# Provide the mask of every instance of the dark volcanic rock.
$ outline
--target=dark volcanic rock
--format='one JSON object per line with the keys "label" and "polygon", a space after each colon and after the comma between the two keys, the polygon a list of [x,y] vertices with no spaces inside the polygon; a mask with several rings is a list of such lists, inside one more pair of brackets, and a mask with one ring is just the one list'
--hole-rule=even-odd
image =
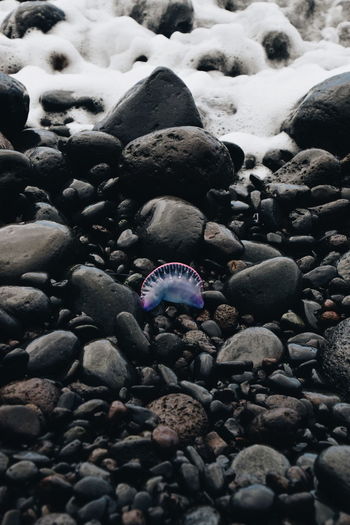
{"label": "dark volcanic rock", "polygon": [[250,522],[256,520],[256,523],[261,522],[271,509],[274,503],[275,495],[271,489],[261,484],[253,484],[251,485],[240,489],[233,495],[232,504],[234,513],[242,520]]}
{"label": "dark volcanic rock", "polygon": [[160,258],[166,260],[189,261],[197,254],[202,240],[205,218],[201,211],[187,202],[175,197],[162,197],[151,200],[144,205],[139,214],[138,221],[139,225],[138,232],[142,245],[144,255],[152,259]]}
{"label": "dark volcanic rock", "polygon": [[242,243],[244,247],[244,252],[241,258],[246,261],[254,263],[258,263],[266,260],[278,257],[282,255],[277,249],[267,244],[259,242],[255,242],[247,240],[243,240]]}
{"label": "dark volcanic rock", "polygon": [[240,312],[253,314],[258,320],[270,320],[279,316],[293,306],[299,298],[301,273],[298,267],[293,260],[283,257],[277,257],[263,262],[257,265],[241,271],[231,277],[226,286],[226,295],[230,303],[236,306]]}
{"label": "dark volcanic rock", "polygon": [[48,2],[38,1],[27,1],[18,7],[7,16],[1,24],[0,31],[9,38],[19,38],[23,37],[27,30],[31,28],[36,28],[45,33],[49,31],[55,24],[65,19],[65,14],[62,10]]}
{"label": "dark volcanic rock", "polygon": [[350,120],[350,105],[349,101],[350,85],[350,73],[346,72],[331,77],[313,87],[299,102],[283,126],[284,130],[288,132],[301,148],[316,147],[325,149],[333,153],[344,154],[349,153],[349,143],[347,133]]}
{"label": "dark volcanic rock", "polygon": [[55,192],[63,188],[63,187],[71,178],[64,156],[59,150],[50,147],[40,146],[26,151],[26,156],[30,159],[33,170],[33,183],[38,186],[38,187],[50,192]]}
{"label": "dark volcanic rock", "polygon": [[275,173],[271,179],[273,182],[277,180],[277,182],[298,185],[304,185],[312,187],[324,184],[339,185],[340,181],[341,169],[339,160],[333,155],[327,151],[320,149],[313,148],[302,151],[295,156]]}
{"label": "dark volcanic rock", "polygon": [[164,0],[158,5],[156,10],[153,0],[136,0],[130,4],[125,8],[123,3],[116,3],[116,12],[117,16],[130,16],[139,23],[155,33],[162,34],[169,38],[176,30],[185,33],[192,31],[193,21],[193,8],[191,0]]}
{"label": "dark volcanic rock", "polygon": [[194,438],[203,434],[207,426],[207,417],[205,411],[200,403],[191,397],[185,394],[169,394],[153,401],[147,407],[158,416],[162,424],[175,430],[179,438],[182,443],[193,440]]}
{"label": "dark volcanic rock", "polygon": [[34,324],[38,324],[45,320],[47,320],[51,312],[51,306],[47,295],[40,290],[31,287],[9,286],[0,286],[0,307],[10,314],[14,316],[25,323],[32,321]]}
{"label": "dark volcanic rock", "polygon": [[350,281],[350,251],[347,251],[339,260],[337,266],[337,271],[340,277],[347,281]]}
{"label": "dark volcanic rock", "polygon": [[115,137],[109,134],[97,131],[82,131],[71,136],[65,145],[65,151],[73,167],[78,171],[82,171],[87,170],[101,163],[106,163],[115,167],[118,163],[122,149],[120,141]]}
{"label": "dark volcanic rock", "polygon": [[222,363],[229,361],[252,361],[255,366],[260,366],[265,358],[271,358],[279,360],[283,352],[283,346],[280,340],[274,333],[267,329],[262,327],[248,328],[234,335],[230,338],[226,340],[219,353],[217,358],[217,362]]}
{"label": "dark volcanic rock", "polygon": [[86,382],[95,385],[104,385],[114,390],[119,390],[126,385],[130,383],[133,373],[130,365],[123,356],[118,348],[116,348],[108,339],[99,339],[88,344],[84,347],[82,357],[82,372]]}
{"label": "dark volcanic rock", "polygon": [[350,318],[349,318],[339,323],[335,328],[329,330],[328,337],[328,344],[323,345],[320,350],[319,358],[319,362],[323,373],[328,382],[338,391],[349,399],[350,399],[350,362],[349,358],[350,352]]}
{"label": "dark volcanic rock", "polygon": [[5,439],[9,439],[21,441],[29,441],[35,439],[40,433],[41,425],[37,410],[29,406],[11,405],[13,406],[4,405],[0,407],[0,430],[1,434]]}
{"label": "dark volcanic rock", "polygon": [[4,386],[0,390],[0,399],[3,404],[32,404],[37,406],[45,414],[49,414],[56,406],[60,392],[57,386],[53,382],[46,379],[36,378],[32,378],[30,379],[21,381],[17,381]]}
{"label": "dark volcanic rock", "polygon": [[[31,166],[29,161],[25,155],[11,150],[3,149],[5,150],[0,150],[0,201],[6,202],[7,199],[23,191],[30,179],[31,171]],[[0,99],[0,108],[1,106],[1,97]]]}
{"label": "dark volcanic rock", "polygon": [[204,241],[206,245],[206,250],[209,256],[211,256],[220,260],[226,261],[230,258],[238,258],[244,250],[244,247],[236,235],[223,225],[215,222],[207,222],[204,231]]}
{"label": "dark volcanic rock", "polygon": [[27,346],[26,351],[29,354],[28,369],[31,374],[40,376],[44,375],[55,376],[59,375],[63,368],[70,364],[76,355],[78,350],[78,338],[72,332],[61,330],[57,330],[35,339]]}
{"label": "dark volcanic rock", "polygon": [[173,127],[151,133],[134,140],[125,147],[122,153],[120,177],[121,190],[126,194],[143,200],[160,195],[173,195],[197,202],[204,197],[210,188],[226,188],[233,182],[234,170],[230,155],[225,145],[208,132],[200,128],[191,126]]}
{"label": "dark volcanic rock", "polygon": [[80,265],[73,268],[69,280],[72,292],[71,297],[72,306],[75,312],[79,313],[83,312],[93,318],[98,325],[104,335],[110,335],[114,333],[115,321],[115,316],[122,311],[126,311],[131,313],[136,316],[140,310],[138,296],[129,288],[114,281],[108,274],[101,270],[94,267]]}
{"label": "dark volcanic rock", "polygon": [[181,79],[169,69],[164,67],[159,67],[148,77],[142,80],[132,87],[121,99],[105,118],[95,126],[95,130],[107,132],[120,139],[122,143],[126,144],[137,138],[157,130],[178,126],[195,126],[202,127],[202,122],[191,93]]}
{"label": "dark volcanic rock", "polygon": [[26,89],[22,83],[6,74],[0,72],[0,111],[1,115],[0,124],[0,130],[6,137],[10,137],[15,133],[21,130],[24,126],[28,117],[29,107],[29,97]]}
{"label": "dark volcanic rock", "polygon": [[65,260],[70,257],[73,246],[73,239],[69,229],[61,224],[48,221],[39,221],[22,225],[11,225],[0,228],[0,282],[5,283],[12,283],[17,280],[23,273],[34,271],[62,271]]}
{"label": "dark volcanic rock", "polygon": [[239,452],[233,461],[232,466],[233,471],[236,473],[236,481],[239,483],[265,483],[267,473],[268,474],[275,474],[281,476],[285,474],[290,465],[286,457],[272,448],[262,445],[253,445]]}
{"label": "dark volcanic rock", "polygon": [[334,505],[338,506],[346,512],[350,513],[350,472],[349,468],[350,460],[350,446],[345,446],[332,446],[323,451],[316,460],[314,468],[317,479],[319,484],[318,489],[322,495],[325,495]]}

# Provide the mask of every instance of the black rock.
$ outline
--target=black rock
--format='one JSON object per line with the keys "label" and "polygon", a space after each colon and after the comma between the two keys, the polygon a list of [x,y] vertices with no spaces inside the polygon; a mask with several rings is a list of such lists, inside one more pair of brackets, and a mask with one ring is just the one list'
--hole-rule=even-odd
{"label": "black rock", "polygon": [[166,260],[189,261],[198,254],[202,238],[205,218],[201,211],[187,202],[175,197],[162,197],[151,200],[144,205],[139,214],[138,221],[139,225],[138,232],[141,242],[143,251],[146,256],[152,259],[160,258]]}
{"label": "black rock", "polygon": [[26,151],[26,150],[42,146],[57,149],[58,147],[58,137],[55,132],[44,129],[38,128],[24,128],[16,137],[16,142],[15,140],[16,149],[22,152]]}
{"label": "black rock", "polygon": [[126,194],[143,200],[160,195],[174,195],[195,202],[204,197],[210,188],[226,188],[233,182],[234,170],[230,155],[225,145],[208,132],[198,127],[190,126],[173,127],[147,134],[134,140],[123,149],[121,160],[120,183],[121,190]]}
{"label": "black rock", "polygon": [[131,366],[118,349],[108,339],[99,339],[84,346],[82,356],[82,373],[83,377],[87,383],[95,385],[103,385],[117,391],[130,383],[133,373]]}
{"label": "black rock", "polygon": [[191,93],[181,79],[169,69],[164,67],[159,67],[148,77],[142,80],[132,87],[102,121],[95,125],[95,130],[106,132],[120,139],[124,145],[137,138],[157,130],[177,126],[195,126],[202,127],[202,123]]}
{"label": "black rock", "polygon": [[338,263],[337,266],[337,271],[340,277],[341,277],[346,281],[350,281],[350,251],[348,251],[340,258]]}
{"label": "black rock", "polygon": [[137,317],[140,310],[137,295],[128,288],[116,282],[105,272],[94,267],[80,265],[73,268],[69,279],[69,283],[72,291],[71,298],[72,307],[75,312],[79,313],[83,312],[91,317],[97,324],[104,335],[110,335],[114,333],[115,325],[115,316],[122,311],[126,311],[131,313]]}
{"label": "black rock", "polygon": [[184,514],[183,521],[183,525],[219,525],[220,521],[220,515],[218,511],[214,508],[209,506],[199,506],[189,510]]}
{"label": "black rock", "polygon": [[205,226],[204,233],[205,250],[209,257],[212,257],[221,261],[226,261],[229,259],[241,258],[239,256],[243,253],[244,247],[236,235],[230,230],[223,225],[215,222],[207,222]]}
{"label": "black rock", "polygon": [[331,446],[321,453],[316,460],[314,468],[318,483],[318,491],[323,495],[334,505],[338,506],[346,512],[350,512],[350,474],[348,466],[350,459],[350,446],[345,446]]}
{"label": "black rock", "polygon": [[115,137],[106,133],[95,131],[82,131],[71,136],[65,145],[65,151],[73,167],[77,172],[81,173],[101,163],[106,163],[114,167],[118,164],[122,148],[120,141]]}
{"label": "black rock", "polygon": [[277,257],[241,271],[232,276],[226,285],[226,295],[230,303],[238,307],[238,310],[243,313],[250,313],[260,320],[270,320],[279,316],[293,306],[298,299],[300,291],[300,284],[301,274],[296,264],[290,259],[282,257]]}
{"label": "black rock", "polygon": [[348,153],[349,149],[346,132],[348,126],[350,115],[349,97],[350,81],[350,74],[347,72],[329,78],[313,87],[299,102],[283,126],[283,129],[288,132],[301,148],[316,147],[325,149],[333,153],[337,153],[343,155]]}
{"label": "black rock", "polygon": [[244,252],[241,258],[246,261],[253,263],[258,263],[266,260],[271,259],[278,257],[282,255],[277,249],[267,244],[247,240],[243,240],[242,243],[244,247]]}
{"label": "black rock", "polygon": [[230,154],[234,167],[234,169],[236,173],[240,170],[243,165],[244,161],[244,156],[245,158],[244,152],[241,147],[236,144],[227,141],[223,141],[224,144],[227,148]]}
{"label": "black rock", "polygon": [[348,358],[350,349],[350,318],[340,322],[335,328],[329,330],[327,334],[329,342],[321,347],[319,355],[319,360],[322,371],[328,383],[332,385],[335,390],[343,394],[346,398],[350,399],[350,363]]}
{"label": "black rock", "polygon": [[72,332],[60,330],[57,330],[35,339],[26,347],[26,351],[29,355],[28,370],[32,375],[43,376],[57,376],[66,367],[72,362],[78,351],[78,339]]}
{"label": "black rock", "polygon": [[116,334],[118,339],[118,343],[125,354],[131,358],[141,360],[149,358],[150,344],[140,327],[134,316],[129,312],[120,312],[116,318]]}
{"label": "black rock", "polygon": [[0,430],[4,440],[20,441],[24,442],[33,440],[40,435],[41,427],[41,422],[37,411],[34,407],[17,405],[4,405],[0,407]]}
{"label": "black rock", "polygon": [[222,363],[234,361],[252,361],[255,367],[260,366],[265,358],[272,358],[279,361],[283,352],[283,347],[282,343],[276,335],[268,329],[261,327],[248,328],[234,335],[225,341],[218,354],[217,359],[217,363]]}
{"label": "black rock", "polygon": [[[4,149],[0,151],[0,203],[2,200],[6,206],[6,201],[24,190],[30,179],[31,173],[31,165],[25,155],[14,151]],[[1,105],[1,92],[0,94],[0,107]]]}
{"label": "black rock", "polygon": [[23,273],[34,271],[47,271],[58,272],[63,270],[65,262],[72,256],[73,243],[73,239],[69,229],[65,226],[49,221],[39,221],[22,225],[15,224],[0,228],[0,281],[3,283],[14,283]]}
{"label": "black rock", "polygon": [[0,73],[0,99],[1,119],[0,130],[5,136],[10,137],[21,130],[25,126],[29,111],[29,97],[26,89],[22,83],[15,79],[3,73]]}
{"label": "black rock", "polygon": [[290,40],[287,34],[281,31],[270,31],[265,34],[262,44],[265,49],[267,57],[270,60],[280,61],[287,60],[290,55]]}
{"label": "black rock", "polygon": [[67,166],[63,154],[58,150],[51,147],[40,146],[26,151],[26,155],[29,159],[33,168],[32,179],[34,184],[43,189],[49,192],[56,192],[63,188],[67,182],[71,179],[71,175]]}
{"label": "black rock", "polygon": [[33,483],[36,478],[37,478],[39,473],[38,469],[35,464],[31,461],[24,460],[13,464],[6,472],[6,476],[9,481],[13,483],[25,484],[26,483]]}
{"label": "black rock", "polygon": [[39,100],[44,110],[48,112],[64,112],[72,108],[81,108],[94,114],[101,113],[104,109],[101,99],[88,96],[77,96],[73,91],[59,90],[52,90],[50,91],[46,91],[40,95]]}
{"label": "black rock", "polygon": [[62,10],[48,2],[36,1],[26,1],[9,14],[3,21],[1,25],[0,30],[3,34],[9,38],[22,38],[28,29],[33,28],[39,29],[46,34],[55,24],[65,19],[65,14]]}
{"label": "black rock", "polygon": [[2,286],[0,289],[0,308],[1,308],[11,315],[26,323],[33,322],[38,324],[48,319],[51,312],[51,306],[48,297],[41,291],[37,289],[29,287],[9,286]]}
{"label": "black rock", "polygon": [[235,493],[232,498],[232,503],[233,511],[237,518],[245,521],[258,520],[261,522],[270,512],[274,503],[275,495],[271,489],[261,484],[254,484],[247,487],[242,488]]}
{"label": "black rock", "polygon": [[106,495],[113,495],[113,490],[111,484],[105,480],[99,477],[93,476],[86,476],[77,482],[74,486],[74,492],[80,501],[89,501],[100,497]]}
{"label": "black rock", "polygon": [[303,281],[304,285],[313,288],[317,288],[322,286],[326,286],[330,280],[337,276],[337,271],[333,266],[327,265],[323,265],[325,266],[320,266],[303,275]]}

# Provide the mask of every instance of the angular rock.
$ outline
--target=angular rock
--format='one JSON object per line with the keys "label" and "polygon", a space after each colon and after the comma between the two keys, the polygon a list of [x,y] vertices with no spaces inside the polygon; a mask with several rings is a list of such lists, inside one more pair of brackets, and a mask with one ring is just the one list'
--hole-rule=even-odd
{"label": "angular rock", "polygon": [[46,271],[58,272],[62,270],[66,261],[72,256],[73,240],[70,230],[65,226],[49,221],[39,221],[22,225],[15,224],[0,228],[0,283],[13,283],[24,273],[35,271],[35,272]]}
{"label": "angular rock", "polygon": [[271,320],[278,317],[292,307],[299,299],[301,279],[301,273],[298,267],[294,261],[288,258],[282,257],[276,257],[241,271],[232,276],[226,284],[226,290],[225,294],[231,304],[237,307],[240,313],[251,313],[257,320]]}
{"label": "angular rock", "polygon": [[96,124],[94,129],[116,136],[124,145],[137,138],[157,130],[178,126],[195,126],[202,127],[202,122],[191,93],[182,80],[170,69],[164,67],[160,67],[155,69],[151,75],[134,85],[118,102],[102,121]]}
{"label": "angular rock", "polygon": [[62,10],[48,2],[36,1],[26,1],[9,14],[3,21],[0,27],[0,31],[9,38],[22,38],[28,29],[33,28],[39,29],[46,34],[55,24],[65,19],[65,14]]}
{"label": "angular rock", "polygon": [[316,147],[325,149],[333,153],[344,155],[348,153],[349,149],[347,137],[347,130],[349,126],[350,118],[350,105],[349,101],[350,85],[350,73],[346,72],[331,77],[316,85],[300,100],[283,126],[283,129],[297,142],[298,146],[304,149],[310,147]]}
{"label": "angular rock", "polygon": [[185,443],[204,433],[207,426],[207,417],[205,411],[200,403],[188,395],[182,394],[171,394],[161,397],[151,402],[147,407],[158,416],[162,424],[175,430],[178,435],[180,442]]}
{"label": "angular rock", "polygon": [[85,381],[94,385],[104,385],[114,390],[118,390],[130,383],[133,373],[131,366],[126,360],[118,349],[107,339],[99,339],[88,344],[84,347],[82,357],[82,371]]}
{"label": "angular rock", "polygon": [[239,484],[256,483],[261,483],[265,485],[266,475],[270,473],[281,476],[285,475],[286,471],[290,466],[289,462],[286,457],[272,448],[262,445],[252,445],[239,452],[232,462],[232,469],[236,474],[236,480]]}
{"label": "angular rock", "polygon": [[192,202],[197,202],[204,198],[210,188],[227,188],[234,180],[234,170],[230,155],[225,145],[208,132],[198,127],[190,126],[181,127],[173,127],[147,134],[134,140],[127,145],[122,152],[120,174],[120,185],[122,192],[129,196],[136,197],[143,200],[162,195],[172,195],[186,199]]}
{"label": "angular rock", "polygon": [[217,363],[223,363],[231,361],[252,361],[255,367],[260,366],[265,358],[272,358],[279,361],[283,352],[283,345],[279,338],[271,331],[262,327],[252,327],[237,333],[225,341],[218,354],[217,359]]}
{"label": "angular rock", "polygon": [[204,235],[205,249],[211,257],[224,261],[230,258],[238,258],[244,252],[244,247],[236,235],[223,225],[215,222],[207,222],[204,231]]}
{"label": "angular rock", "polygon": [[328,344],[322,346],[319,352],[319,361],[321,369],[328,383],[333,386],[336,391],[343,395],[350,400],[350,362],[349,358],[350,352],[350,318],[348,318],[338,324],[335,328],[331,329],[327,332],[328,340]]}
{"label": "angular rock", "polygon": [[60,374],[65,367],[69,366],[77,354],[79,341],[77,337],[72,332],[61,330],[56,330],[33,340],[25,349],[29,356],[28,367],[28,371],[33,375],[54,377]]}
{"label": "angular rock", "polygon": [[73,310],[77,313],[83,312],[93,318],[104,335],[113,335],[115,326],[115,316],[122,311],[126,311],[131,313],[137,317],[140,309],[138,296],[129,288],[114,281],[108,274],[101,270],[90,266],[79,265],[73,268],[70,275],[69,280],[71,288],[71,294],[70,298]]}
{"label": "angular rock", "polygon": [[1,403],[11,405],[31,404],[35,405],[45,414],[50,414],[57,404],[60,393],[59,389],[53,382],[46,379],[36,378],[32,378],[27,380],[13,382],[0,388],[0,399]]}
{"label": "angular rock", "polygon": [[175,197],[160,197],[152,200],[146,203],[142,208],[139,214],[138,221],[138,234],[140,238],[144,254],[151,259],[158,259],[182,261],[188,262],[197,255],[201,244],[205,218],[201,211],[187,202]]}

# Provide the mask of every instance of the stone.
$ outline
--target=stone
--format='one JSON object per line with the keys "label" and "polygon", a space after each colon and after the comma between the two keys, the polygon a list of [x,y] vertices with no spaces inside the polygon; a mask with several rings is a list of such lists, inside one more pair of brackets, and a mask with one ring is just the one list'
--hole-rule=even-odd
{"label": "stone", "polygon": [[81,131],[71,136],[65,145],[65,152],[67,155],[70,163],[74,170],[82,174],[93,167],[101,163],[105,163],[113,167],[117,166],[121,154],[122,148],[120,141],[115,137],[110,134],[99,131]]}
{"label": "stone", "polygon": [[231,304],[237,307],[240,313],[250,313],[258,320],[269,320],[276,319],[292,307],[299,299],[301,279],[301,273],[298,267],[294,261],[288,258],[282,257],[276,257],[241,271],[233,275],[226,284],[226,289],[225,294]]}
{"label": "stone", "polygon": [[190,126],[182,126],[180,127],[172,127],[147,134],[132,141],[122,151],[120,174],[120,189],[128,196],[144,200],[163,195],[171,195],[183,198],[195,203],[200,202],[211,188],[227,188],[234,181],[234,167],[229,153],[225,145],[208,132],[198,127]]}
{"label": "stone", "polygon": [[99,339],[84,346],[82,357],[82,373],[84,378],[87,383],[95,385],[103,385],[115,390],[119,390],[130,383],[133,374],[131,366],[123,356],[118,348],[113,345],[108,339]]}
{"label": "stone", "polygon": [[[31,177],[31,165],[26,156],[21,153],[4,149],[0,149],[0,189],[1,193],[0,198],[0,202],[6,203],[10,196],[12,198],[20,192],[24,191],[25,187],[29,182]],[[0,75],[0,108],[1,106],[1,73]]]}
{"label": "stone", "polygon": [[242,256],[242,260],[254,263],[259,263],[269,259],[279,257],[282,255],[280,251],[273,247],[267,244],[247,240],[243,240],[242,243],[244,248],[244,252]]}
{"label": "stone", "polygon": [[239,452],[232,462],[232,469],[236,474],[236,481],[238,484],[255,483],[265,484],[267,474],[274,474],[278,476],[284,476],[290,464],[286,457],[272,448],[264,445],[252,445]]}
{"label": "stone", "polygon": [[68,514],[64,513],[50,513],[40,518],[36,521],[36,525],[76,525],[76,521]]}
{"label": "stone", "polygon": [[147,359],[149,358],[150,348],[150,343],[142,331],[140,326],[134,316],[129,312],[120,312],[116,318],[116,334],[118,339],[118,343],[127,356],[138,360]]}
{"label": "stone", "polygon": [[16,79],[4,73],[0,73],[0,105],[1,117],[0,130],[5,136],[9,138],[19,131],[21,131],[25,124],[29,113],[29,96],[24,85]]}
{"label": "stone", "polygon": [[77,337],[71,331],[56,330],[33,340],[25,349],[29,356],[28,371],[33,375],[55,377],[64,371],[64,369],[69,366],[77,354],[79,342]]}
{"label": "stone", "polygon": [[331,77],[316,85],[299,101],[282,127],[296,142],[301,149],[312,147],[321,148],[334,153],[344,156],[349,150],[346,132],[349,124],[350,114],[349,96],[350,86],[350,73],[346,72]]}
{"label": "stone", "polygon": [[0,282],[13,284],[22,274],[34,271],[38,272],[43,271],[48,271],[54,273],[59,273],[64,267],[66,262],[72,255],[72,251],[74,246],[73,239],[70,231],[67,227],[57,223],[49,221],[38,221],[33,223],[8,225],[0,228]]}
{"label": "stone", "polygon": [[205,411],[200,403],[191,397],[185,394],[170,394],[161,397],[151,402],[147,407],[158,416],[161,424],[171,428],[176,432],[181,443],[186,443],[201,435],[205,432],[207,425],[207,417]]}
{"label": "stone", "polygon": [[160,197],[147,202],[142,208],[139,214],[138,221],[138,231],[144,255],[152,259],[174,260],[184,262],[188,262],[198,254],[201,242],[205,219],[204,215],[200,210],[189,203],[175,197]]}
{"label": "stone", "polygon": [[0,406],[0,430],[2,439],[7,440],[24,442],[33,440],[38,437],[41,431],[41,424],[37,409],[34,409],[33,406],[9,405]]}
{"label": "stone", "polygon": [[347,251],[339,260],[337,266],[337,271],[340,277],[341,277],[346,281],[350,281],[350,251]]}
{"label": "stone", "polygon": [[322,495],[326,496],[329,501],[338,508],[340,508],[346,512],[350,512],[350,472],[348,467],[350,460],[350,446],[344,445],[338,446],[330,446],[319,455],[316,460],[314,466],[315,475],[318,481],[318,490]]}
{"label": "stone", "polygon": [[122,311],[126,311],[132,314],[137,318],[141,310],[138,297],[131,289],[118,283],[104,271],[91,266],[78,265],[73,268],[69,277],[69,284],[71,288],[71,294],[70,299],[73,311],[77,313],[83,312],[92,318],[99,328],[103,335],[113,335],[115,327],[115,316]]}
{"label": "stone", "polygon": [[237,517],[245,521],[257,520],[260,521],[264,519],[268,514],[272,508],[275,498],[274,492],[269,488],[261,484],[256,483],[247,487],[241,488],[233,495],[232,500],[233,511]]}
{"label": "stone", "polygon": [[40,146],[26,151],[26,155],[31,162],[32,172],[31,183],[48,192],[56,193],[63,188],[72,177],[65,158],[62,153],[62,152],[54,148],[45,146]]}
{"label": "stone", "polygon": [[0,308],[4,309],[6,312],[23,322],[26,323],[34,322],[35,324],[39,324],[44,321],[47,321],[51,313],[51,305],[48,296],[40,290],[31,287],[9,286],[0,286]]}
{"label": "stone", "polygon": [[21,38],[24,36],[28,29],[34,28],[39,29],[44,33],[48,32],[54,25],[63,20],[65,20],[65,12],[48,2],[36,1],[26,1],[9,14],[3,21],[0,27],[0,31],[9,38]]}
{"label": "stone", "polygon": [[205,226],[204,233],[205,249],[209,256],[220,261],[226,261],[231,258],[238,258],[244,252],[244,247],[236,235],[223,225],[215,222],[207,222]]}
{"label": "stone", "polygon": [[276,361],[280,361],[283,351],[283,345],[279,338],[271,331],[262,327],[251,327],[237,333],[225,341],[218,354],[217,359],[218,364],[233,361],[252,361],[255,367],[261,366],[264,359],[269,358],[275,359]]}
{"label": "stone", "polygon": [[297,436],[296,432],[303,427],[302,418],[298,412],[290,408],[284,407],[277,407],[258,414],[253,420],[249,426],[248,432],[250,439],[254,442],[270,444],[274,444],[279,447],[293,443]]}
{"label": "stone", "polygon": [[183,521],[183,525],[219,525],[221,521],[219,512],[215,508],[208,506],[199,506],[189,510],[184,514]]}
{"label": "stone", "polygon": [[6,472],[6,476],[11,482],[16,483],[22,484],[29,483],[33,483],[38,476],[39,471],[35,464],[31,461],[24,460],[13,464]]}
{"label": "stone", "polygon": [[36,405],[44,414],[49,415],[57,404],[60,393],[59,389],[53,382],[46,379],[38,378],[32,378],[26,380],[16,381],[1,387],[0,390],[0,399],[1,403],[10,405],[29,404]]}
{"label": "stone", "polygon": [[192,126],[203,127],[202,122],[191,93],[182,80],[171,70],[165,67],[158,67],[150,75],[133,86],[117,103],[104,119],[96,124],[94,129],[108,133],[118,138],[124,145],[137,138],[157,130],[178,126]]}
{"label": "stone", "polygon": [[349,358],[350,348],[350,318],[341,321],[335,328],[327,330],[328,343],[320,348],[319,353],[319,361],[322,373],[329,384],[338,392],[350,400],[350,362]]}

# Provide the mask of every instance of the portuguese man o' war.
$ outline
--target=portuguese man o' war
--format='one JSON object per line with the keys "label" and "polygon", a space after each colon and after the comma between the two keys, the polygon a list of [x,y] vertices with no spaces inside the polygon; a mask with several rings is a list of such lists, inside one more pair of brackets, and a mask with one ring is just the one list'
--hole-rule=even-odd
{"label": "portuguese man o' war", "polygon": [[198,273],[191,267],[182,263],[174,262],[164,264],[158,267],[149,274],[144,281],[141,288],[141,303],[143,308],[148,311],[154,309],[163,300],[175,303],[179,303],[198,308],[203,308],[204,303],[202,295],[203,282]]}

